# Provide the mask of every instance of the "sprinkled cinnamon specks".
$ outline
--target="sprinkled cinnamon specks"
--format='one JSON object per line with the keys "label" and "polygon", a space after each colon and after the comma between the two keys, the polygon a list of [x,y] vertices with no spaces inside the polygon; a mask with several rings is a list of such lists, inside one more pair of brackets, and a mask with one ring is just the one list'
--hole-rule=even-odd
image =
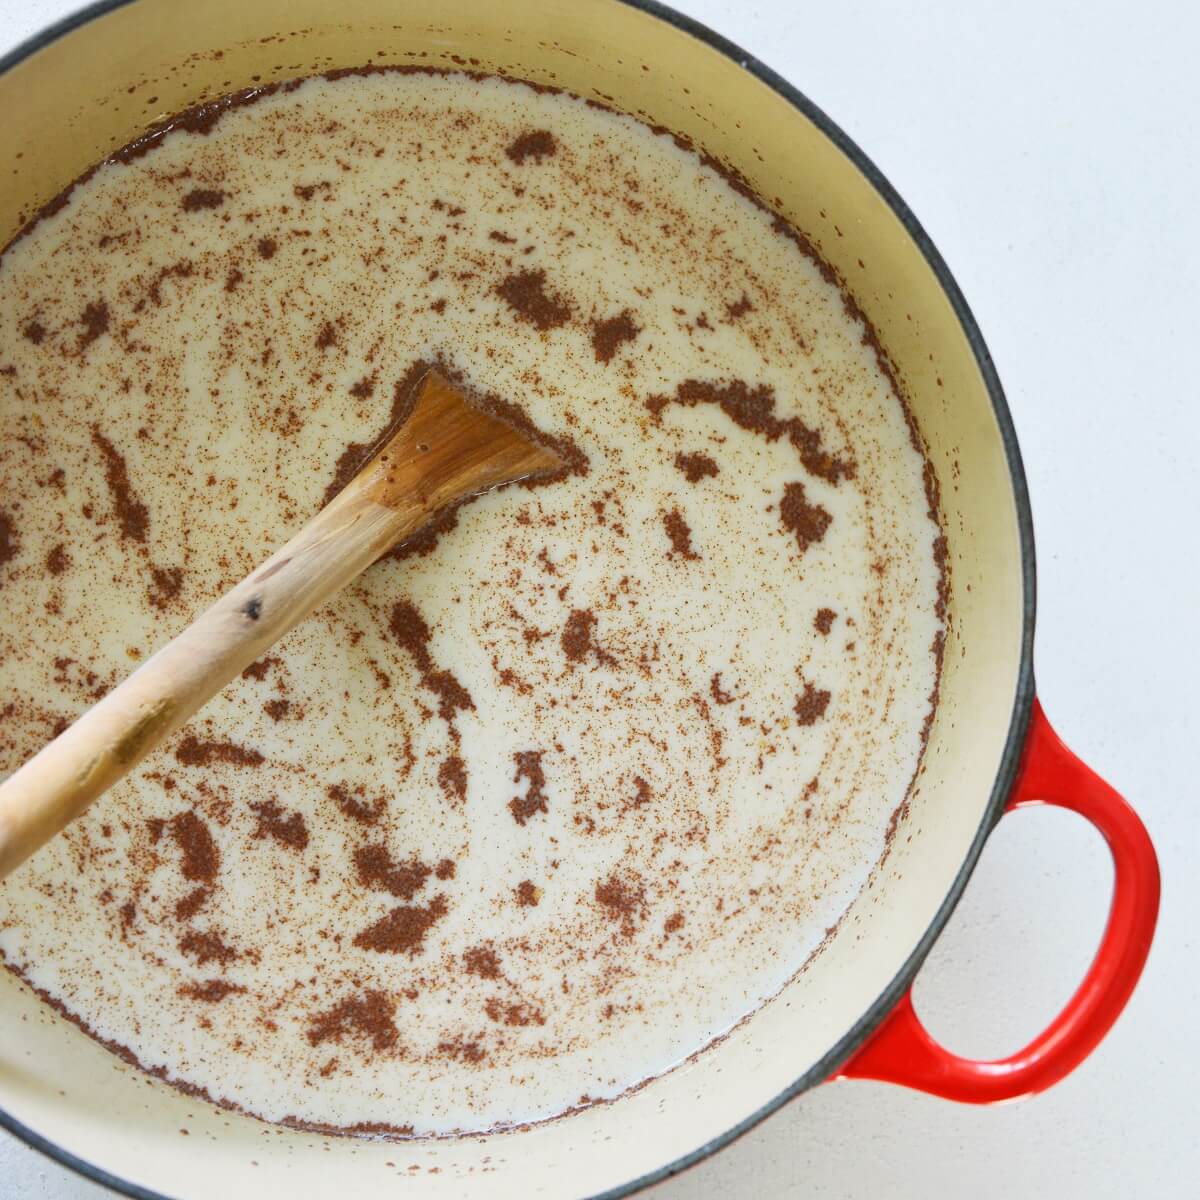
{"label": "sprinkled cinnamon specks", "polygon": [[[3,922],[14,922],[32,983],[55,971],[54,999],[182,1086],[316,1132],[395,1137],[480,1129],[608,1099],[638,1081],[641,1064],[682,1059],[787,975],[838,921],[839,861],[875,855],[911,776],[950,597],[928,583],[954,547],[934,542],[940,490],[892,392],[896,377],[860,311],[799,257],[814,247],[773,231],[743,181],[681,140],[551,92],[432,71],[364,70],[206,105],[119,156],[124,166],[78,186],[49,255],[35,226],[0,273],[10,319],[0,370],[0,581],[12,621],[0,629],[0,774],[20,762],[268,554],[352,477],[434,364],[497,416],[535,430],[564,455],[562,472],[442,514],[258,660],[128,783],[131,804],[89,814],[6,884]],[[129,1005],[104,1000],[105,978],[69,965],[76,948],[118,964]],[[703,970],[718,941],[728,972]]]}

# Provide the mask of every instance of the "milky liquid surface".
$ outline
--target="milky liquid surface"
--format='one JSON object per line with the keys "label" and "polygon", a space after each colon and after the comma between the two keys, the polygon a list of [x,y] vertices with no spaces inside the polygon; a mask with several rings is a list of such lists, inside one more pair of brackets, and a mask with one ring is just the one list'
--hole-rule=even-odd
{"label": "milky liquid surface", "polygon": [[817,265],[696,155],[628,118],[517,84],[453,76],[383,74],[307,82],[226,112],[208,133],[175,131],[144,155],[104,165],[0,259],[0,772],[10,771],[286,539],[385,425],[418,361],[439,361],[475,391],[508,400],[578,453],[564,482],[491,495],[459,511],[454,527],[378,564],[301,627],[0,888],[0,947],[8,964],[92,1031],[165,1077],[272,1120],[445,1134],[549,1117],[667,1070],[744,1017],[802,967],[867,879],[918,766],[936,675],[939,575],[920,452],[861,323]]}

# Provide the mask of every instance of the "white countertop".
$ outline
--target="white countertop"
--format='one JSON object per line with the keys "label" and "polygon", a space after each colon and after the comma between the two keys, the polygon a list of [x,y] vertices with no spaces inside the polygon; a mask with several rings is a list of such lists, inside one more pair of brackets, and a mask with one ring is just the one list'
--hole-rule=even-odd
{"label": "white countertop", "polygon": [[[971,304],[999,368],[1021,440],[1034,508],[1039,566],[1037,665],[1041,698],[1063,737],[1134,802],[1156,841],[1165,883],[1157,940],[1138,992],[1104,1044],[1071,1078],[1038,1099],[990,1109],[959,1106],[883,1085],[857,1082],[820,1086],[720,1154],[652,1192],[656,1200],[807,1197],[899,1200],[970,1196],[973,1200],[1179,1198],[1195,1196],[1200,1167],[1193,1075],[1200,1060],[1200,954],[1193,925],[1200,912],[1200,814],[1192,756],[1200,739],[1197,692],[1200,663],[1200,472],[1195,465],[1200,419],[1196,348],[1200,341],[1200,85],[1195,60],[1200,21],[1191,0],[1004,0],[676,0],[677,5],[758,56],[809,95],[867,151],[911,206],[942,252]],[[1037,1032],[1070,992],[1091,956],[1107,909],[1110,868],[1101,840],[1083,823],[1060,811],[1038,810],[1005,819],[918,982],[916,1003],[930,1028],[959,1052],[987,1056],[1009,1053]],[[0,1133],[1,1200],[98,1200],[108,1194]],[[0,0],[0,52],[79,5],[76,0]]]}

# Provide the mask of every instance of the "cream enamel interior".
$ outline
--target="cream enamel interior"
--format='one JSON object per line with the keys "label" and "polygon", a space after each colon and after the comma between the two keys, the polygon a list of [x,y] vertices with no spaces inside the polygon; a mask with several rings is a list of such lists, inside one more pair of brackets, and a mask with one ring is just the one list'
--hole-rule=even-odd
{"label": "cream enamel interior", "polygon": [[847,281],[896,363],[941,479],[953,584],[952,617],[939,709],[917,795],[884,868],[857,901],[827,948],[789,988],[713,1050],[618,1103],[520,1133],[433,1143],[375,1144],[286,1132],[206,1107],[133,1072],[50,1012],[5,972],[0,979],[0,1107],[32,1131],[123,1180],[172,1197],[288,1193],[298,1197],[385,1193],[401,1174],[426,1196],[459,1195],[469,1179],[474,1194],[572,1196],[599,1193],[656,1170],[742,1122],[810,1069],[860,1020],[910,956],[955,882],[984,816],[1004,750],[1021,661],[1023,592],[1017,516],[1009,467],[983,378],[951,305],[916,244],[872,185],[832,142],[786,100],[719,52],[653,16],[611,1],[479,5],[463,0],[440,4],[432,23],[427,6],[404,2],[286,3],[282,0],[178,6],[166,0],[137,0],[63,37],[0,77],[0,109],[20,116],[0,127],[0,240],[67,181],[159,117],[234,87],[364,62],[458,61],[595,95],[687,135],[734,166],[814,240]]}

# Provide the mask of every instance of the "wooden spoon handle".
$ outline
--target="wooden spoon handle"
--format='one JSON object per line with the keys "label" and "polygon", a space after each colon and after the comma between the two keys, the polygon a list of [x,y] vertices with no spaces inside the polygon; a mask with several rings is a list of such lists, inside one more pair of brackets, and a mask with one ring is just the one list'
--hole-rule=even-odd
{"label": "wooden spoon handle", "polygon": [[430,514],[423,506],[397,507],[378,504],[356,480],[281,549],[0,785],[0,879],[9,873],[188,720],[202,706],[270,646],[369,565],[392,544],[422,525]]}
{"label": "wooden spoon handle", "polygon": [[422,378],[413,407],[344,489],[288,543],[58,737],[0,785],[0,880],[187,721],[197,710],[264,651],[394,544],[418,529],[447,505],[461,503],[503,484],[564,468],[558,453],[529,439],[513,426],[473,407],[448,380],[431,371]]}

